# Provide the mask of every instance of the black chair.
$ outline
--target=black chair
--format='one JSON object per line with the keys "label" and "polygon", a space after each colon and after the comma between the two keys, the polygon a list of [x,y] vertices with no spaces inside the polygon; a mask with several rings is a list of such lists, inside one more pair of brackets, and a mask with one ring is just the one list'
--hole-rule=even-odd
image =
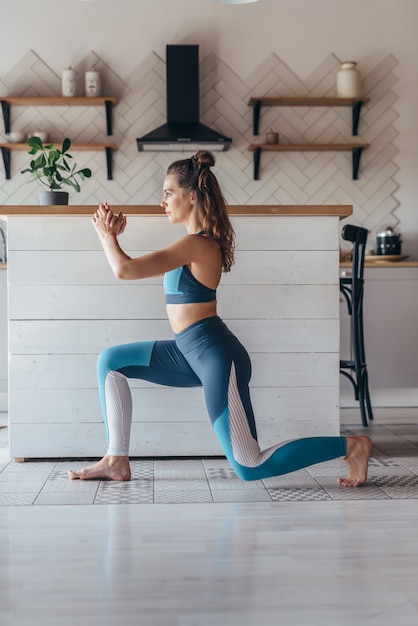
{"label": "black chair", "polygon": [[368,374],[365,353],[363,319],[364,275],[364,260],[366,244],[368,233],[367,229],[347,224],[342,228],[342,239],[353,242],[352,271],[352,277],[340,277],[340,289],[346,301],[351,323],[352,360],[340,360],[340,373],[348,378],[353,386],[356,399],[359,403],[363,427],[368,427],[368,420],[373,420],[373,415],[369,391]]}

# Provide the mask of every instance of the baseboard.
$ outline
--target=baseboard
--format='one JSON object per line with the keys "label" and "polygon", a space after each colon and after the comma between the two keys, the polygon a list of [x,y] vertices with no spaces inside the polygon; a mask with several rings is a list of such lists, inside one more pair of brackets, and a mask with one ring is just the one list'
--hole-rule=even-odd
{"label": "baseboard", "polygon": [[[418,407],[401,407],[379,408],[373,407],[373,411],[374,419],[371,425],[393,425],[397,423],[410,424],[418,424]],[[341,425],[355,425],[362,426],[361,420],[360,409],[358,408],[340,408],[340,421]]]}
{"label": "baseboard", "polygon": [[[405,408],[418,410],[418,388],[370,388],[370,393],[373,409],[382,408],[395,409]],[[355,400],[353,390],[351,389],[341,389],[340,396],[340,405],[342,409],[356,408],[358,404]]]}

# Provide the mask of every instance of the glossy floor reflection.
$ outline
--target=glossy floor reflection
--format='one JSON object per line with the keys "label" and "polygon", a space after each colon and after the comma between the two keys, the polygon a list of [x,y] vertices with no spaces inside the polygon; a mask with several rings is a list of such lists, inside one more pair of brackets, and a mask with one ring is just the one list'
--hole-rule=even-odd
{"label": "glossy floor reflection", "polygon": [[416,626],[418,621],[418,545],[416,528],[417,502],[413,500],[399,501],[362,501],[332,502],[120,505],[82,506],[3,507],[0,519],[1,553],[0,570],[1,582],[0,623],[4,626],[104,626],[116,624],[128,626],[259,626],[263,624],[332,625]]}

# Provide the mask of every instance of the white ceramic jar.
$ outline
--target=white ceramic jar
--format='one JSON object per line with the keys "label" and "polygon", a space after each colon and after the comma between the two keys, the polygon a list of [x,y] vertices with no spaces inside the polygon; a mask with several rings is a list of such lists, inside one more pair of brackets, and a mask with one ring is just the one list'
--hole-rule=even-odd
{"label": "white ceramic jar", "polygon": [[100,75],[98,71],[87,71],[85,74],[85,93],[87,97],[93,97],[100,96]]}
{"label": "white ceramic jar", "polygon": [[361,79],[356,67],[358,63],[352,62],[342,62],[339,70],[337,74],[337,97],[348,98],[357,98],[361,97]]}
{"label": "white ceramic jar", "polygon": [[70,67],[62,72],[62,96],[68,97],[72,97],[76,96],[77,92],[77,72]]}

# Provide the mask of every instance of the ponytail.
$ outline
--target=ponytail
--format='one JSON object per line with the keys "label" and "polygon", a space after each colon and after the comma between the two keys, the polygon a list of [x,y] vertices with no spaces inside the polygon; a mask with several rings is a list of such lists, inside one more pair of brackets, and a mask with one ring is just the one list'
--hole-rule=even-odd
{"label": "ponytail", "polygon": [[200,150],[190,158],[178,161],[169,166],[167,173],[175,175],[180,186],[186,192],[195,191],[197,196],[197,211],[205,233],[219,244],[221,251],[223,272],[229,272],[234,262],[235,234],[228,215],[226,202],[216,177],[210,168],[215,165],[215,159],[212,153],[208,151]]}

